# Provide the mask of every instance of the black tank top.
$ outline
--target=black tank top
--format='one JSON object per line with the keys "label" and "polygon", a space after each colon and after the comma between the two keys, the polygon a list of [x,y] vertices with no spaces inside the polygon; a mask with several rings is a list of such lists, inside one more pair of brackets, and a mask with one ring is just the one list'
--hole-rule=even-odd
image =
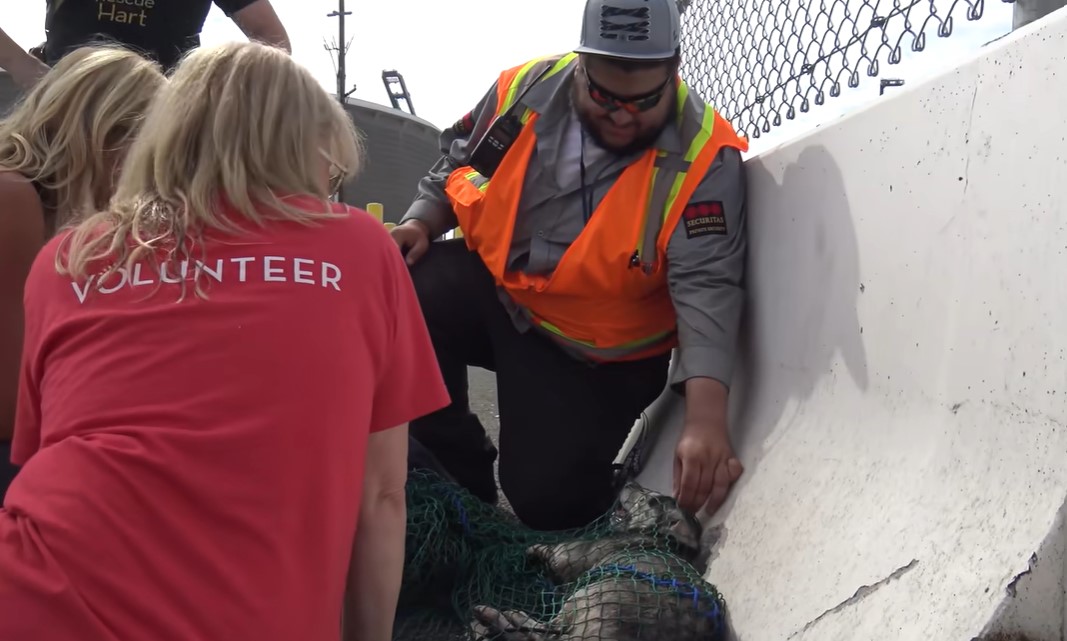
{"label": "black tank top", "polygon": [[[200,44],[199,36],[212,4],[212,0],[49,0],[47,4],[46,25],[47,38],[45,48],[46,64],[53,65],[70,50],[90,43],[106,41],[122,44],[158,62],[167,70],[171,69],[184,54]],[[246,7],[256,0],[216,0],[213,2],[229,16]]]}

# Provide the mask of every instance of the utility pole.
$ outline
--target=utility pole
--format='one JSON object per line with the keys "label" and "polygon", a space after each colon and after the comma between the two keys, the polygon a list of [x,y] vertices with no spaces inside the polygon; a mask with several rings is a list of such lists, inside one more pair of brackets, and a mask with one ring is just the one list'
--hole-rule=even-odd
{"label": "utility pole", "polygon": [[[356,89],[354,85],[351,90],[346,89],[347,85],[346,70],[346,57],[349,44],[345,39],[345,26],[346,16],[351,15],[352,11],[345,11],[345,0],[338,0],[338,9],[328,14],[329,18],[338,18],[338,41],[335,49],[327,46],[327,50],[337,50],[337,86],[336,95],[342,106],[347,110],[346,104],[347,98]],[[343,183],[337,193],[337,202],[343,202]]]}

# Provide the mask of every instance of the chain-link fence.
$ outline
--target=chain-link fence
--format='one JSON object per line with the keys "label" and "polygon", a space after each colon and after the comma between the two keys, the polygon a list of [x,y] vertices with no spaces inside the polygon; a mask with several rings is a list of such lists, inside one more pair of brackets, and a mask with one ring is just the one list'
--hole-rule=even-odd
{"label": "chain-link fence", "polygon": [[[695,91],[719,110],[741,133],[754,139],[830,98],[839,96],[843,89],[859,87],[861,75],[877,77],[885,64],[899,64],[907,50],[922,51],[931,37],[949,37],[960,18],[975,22],[985,14],[986,0],[680,0],[684,57],[681,75]],[[1009,3],[1014,0],[988,0]]]}

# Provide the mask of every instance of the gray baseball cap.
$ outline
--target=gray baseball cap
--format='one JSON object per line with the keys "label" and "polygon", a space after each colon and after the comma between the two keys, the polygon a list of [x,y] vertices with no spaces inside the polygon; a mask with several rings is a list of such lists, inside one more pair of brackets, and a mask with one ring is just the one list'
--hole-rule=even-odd
{"label": "gray baseball cap", "polygon": [[580,45],[575,52],[621,58],[647,60],[659,60],[673,57],[680,44],[680,13],[676,0],[587,0],[583,21]]}

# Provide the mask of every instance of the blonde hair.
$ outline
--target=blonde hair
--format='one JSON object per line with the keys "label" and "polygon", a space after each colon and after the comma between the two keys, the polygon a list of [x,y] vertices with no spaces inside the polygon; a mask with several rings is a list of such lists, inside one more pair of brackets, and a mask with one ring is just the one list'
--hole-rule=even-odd
{"label": "blonde hair", "polygon": [[90,214],[105,206],[115,167],[110,156],[125,149],[136,135],[140,123],[155,94],[166,82],[160,66],[128,50],[111,46],[83,47],[68,54],[23,97],[10,114],[0,122],[0,169],[20,173],[49,192],[47,207],[58,217],[60,224],[81,214]]}
{"label": "blonde hair", "polygon": [[[99,272],[101,279],[144,258],[161,270],[160,253],[165,252],[163,263],[173,261],[176,254],[187,259],[209,229],[240,233],[242,221],[260,225],[270,218],[310,224],[317,219],[340,216],[330,212],[328,190],[323,188],[321,170],[325,161],[333,164],[342,180],[356,174],[362,162],[362,140],[342,105],[322,88],[312,75],[283,51],[254,42],[235,42],[193,51],[183,59],[149,111],[139,137],[131,147],[109,208],[81,222],[68,236],[66,250],[57,253],[56,268],[75,277],[85,276],[90,264],[105,260],[111,263]],[[322,199],[322,212],[312,212],[286,204],[289,196],[310,195]]]}

